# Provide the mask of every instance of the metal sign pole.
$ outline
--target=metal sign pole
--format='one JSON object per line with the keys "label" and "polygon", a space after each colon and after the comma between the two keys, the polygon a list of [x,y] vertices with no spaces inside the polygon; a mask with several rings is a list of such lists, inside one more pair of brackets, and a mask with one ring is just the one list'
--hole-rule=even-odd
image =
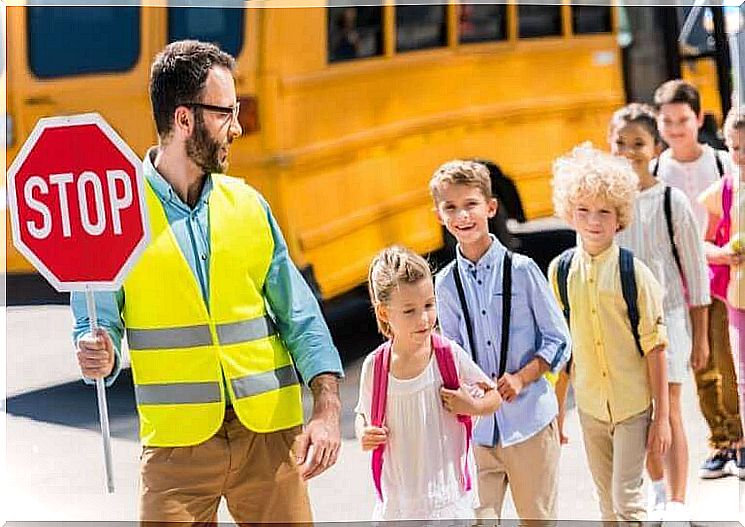
{"label": "metal sign pole", "polygon": [[[110,432],[105,385],[103,377],[96,379],[96,387],[99,417],[103,442],[105,463],[106,479],[107,489],[110,494],[114,492],[112,455],[111,448]],[[98,326],[94,295],[89,286],[85,289],[87,309],[89,317],[91,335],[95,337]]]}

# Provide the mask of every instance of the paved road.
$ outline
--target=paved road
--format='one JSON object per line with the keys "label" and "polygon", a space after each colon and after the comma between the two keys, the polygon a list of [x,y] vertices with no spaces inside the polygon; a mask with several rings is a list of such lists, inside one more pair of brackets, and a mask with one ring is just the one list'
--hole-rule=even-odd
{"label": "paved road", "polygon": [[[101,444],[98,429],[94,391],[80,383],[70,341],[70,313],[64,306],[7,308],[5,320],[7,333],[6,421],[7,459],[5,488],[0,497],[0,517],[13,521],[136,520],[138,457],[137,424],[128,369],[108,392],[112,434],[116,491],[112,496],[105,493]],[[343,386],[343,446],[338,464],[310,484],[316,519],[320,521],[364,521],[370,518],[374,496],[369,470],[369,457],[361,452],[354,438],[352,409],[356,402],[361,352],[374,346],[373,326],[363,310],[357,318],[335,323],[335,334],[341,350],[348,358],[346,368],[347,378]],[[576,413],[571,411],[568,418],[569,445],[564,447],[561,460],[559,513],[562,519],[595,520],[599,517],[592,484],[582,449]],[[693,521],[733,521],[745,519],[745,485],[732,478],[704,482],[697,479],[694,469],[690,477],[689,503]],[[697,406],[693,384],[689,381],[684,390],[685,419],[689,430],[691,466],[695,468],[706,455],[706,428]],[[509,501],[505,517],[514,518],[514,509]],[[220,510],[220,520],[230,521],[224,507]]]}

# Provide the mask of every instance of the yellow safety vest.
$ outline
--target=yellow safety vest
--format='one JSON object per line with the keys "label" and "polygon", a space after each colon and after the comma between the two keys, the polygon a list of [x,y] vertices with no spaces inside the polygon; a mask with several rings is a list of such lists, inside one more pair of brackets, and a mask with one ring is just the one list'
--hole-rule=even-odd
{"label": "yellow safety vest", "polygon": [[241,180],[213,173],[214,186],[209,199],[209,214],[211,255],[209,272],[210,306],[208,310],[194,275],[182,253],[167,220],[164,209],[150,185],[146,185],[146,200],[150,217],[151,241],[124,283],[125,304],[123,314],[130,353],[142,442],[146,446],[188,446],[204,442],[215,434],[223,422],[225,407],[225,389],[240,421],[255,432],[271,432],[302,424],[301,390],[292,360],[267,313],[262,291],[273,253],[274,244],[266,213],[255,191]]}

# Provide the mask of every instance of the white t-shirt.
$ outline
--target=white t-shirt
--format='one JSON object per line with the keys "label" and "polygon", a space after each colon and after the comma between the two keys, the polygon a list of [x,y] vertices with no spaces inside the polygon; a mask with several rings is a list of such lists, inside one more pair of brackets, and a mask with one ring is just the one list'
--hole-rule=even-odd
{"label": "white t-shirt", "polygon": [[[373,520],[473,518],[473,509],[478,507],[477,479],[472,451],[469,456],[472,489],[468,493],[464,491],[459,479],[464,465],[466,445],[463,425],[442,406],[439,392],[443,382],[433,352],[430,361],[422,373],[411,379],[399,380],[389,373],[385,423],[389,431],[388,441],[384,450],[381,483],[384,502],[377,500]],[[454,353],[455,365],[462,385],[472,385],[479,381],[494,384],[460,346],[448,340]],[[355,412],[365,416],[366,421],[370,422],[373,386],[374,354],[369,354],[364,362],[361,370],[359,399]]]}
{"label": "white t-shirt", "polygon": [[[665,150],[659,157],[659,166],[657,170],[658,178],[666,184],[681,190],[686,194],[692,206],[698,228],[702,235],[705,235],[708,214],[705,207],[697,201],[698,196],[713,183],[720,179],[720,176],[714,155],[719,155],[725,173],[729,173],[731,169],[731,163],[730,156],[724,151],[717,151],[708,145],[702,145],[703,152],[699,158],[690,162],[680,162],[673,158],[671,149]],[[652,161],[652,168],[657,161]]]}

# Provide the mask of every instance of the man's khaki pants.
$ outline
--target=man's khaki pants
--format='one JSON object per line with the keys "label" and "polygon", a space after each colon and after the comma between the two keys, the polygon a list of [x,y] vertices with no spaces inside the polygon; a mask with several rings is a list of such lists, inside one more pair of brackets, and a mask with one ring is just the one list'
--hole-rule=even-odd
{"label": "man's khaki pants", "polygon": [[302,478],[291,450],[296,436],[302,431],[300,427],[269,433],[256,433],[247,429],[240,423],[233,410],[229,408],[222,426],[214,436],[205,442],[191,447],[143,447],[141,460],[140,499],[140,520],[146,524],[150,522],[187,522],[206,524],[217,522],[218,505],[223,495],[226,499],[228,509],[236,523],[262,523],[266,522],[309,523],[312,517],[306,484]]}
{"label": "man's khaki pants", "polygon": [[557,484],[561,449],[556,421],[554,419],[549,425],[528,440],[508,447],[488,447],[476,445],[474,450],[478,473],[480,508],[475,512],[480,519],[500,517],[505,494],[509,485],[518,516],[523,520],[552,520],[557,518]]}
{"label": "man's khaki pants", "polygon": [[705,369],[695,372],[695,378],[700,408],[710,430],[710,447],[718,449],[728,447],[742,437],[742,430],[739,413],[735,371],[728,333],[728,321],[726,304],[719,299],[713,299],[709,311],[709,326],[708,335],[710,351],[710,357]]}
{"label": "man's khaki pants", "polygon": [[641,413],[615,424],[598,420],[579,410],[579,414],[588,464],[599,496],[602,521],[642,521],[646,519],[646,508],[642,489],[647,437],[651,416],[651,408]]}

